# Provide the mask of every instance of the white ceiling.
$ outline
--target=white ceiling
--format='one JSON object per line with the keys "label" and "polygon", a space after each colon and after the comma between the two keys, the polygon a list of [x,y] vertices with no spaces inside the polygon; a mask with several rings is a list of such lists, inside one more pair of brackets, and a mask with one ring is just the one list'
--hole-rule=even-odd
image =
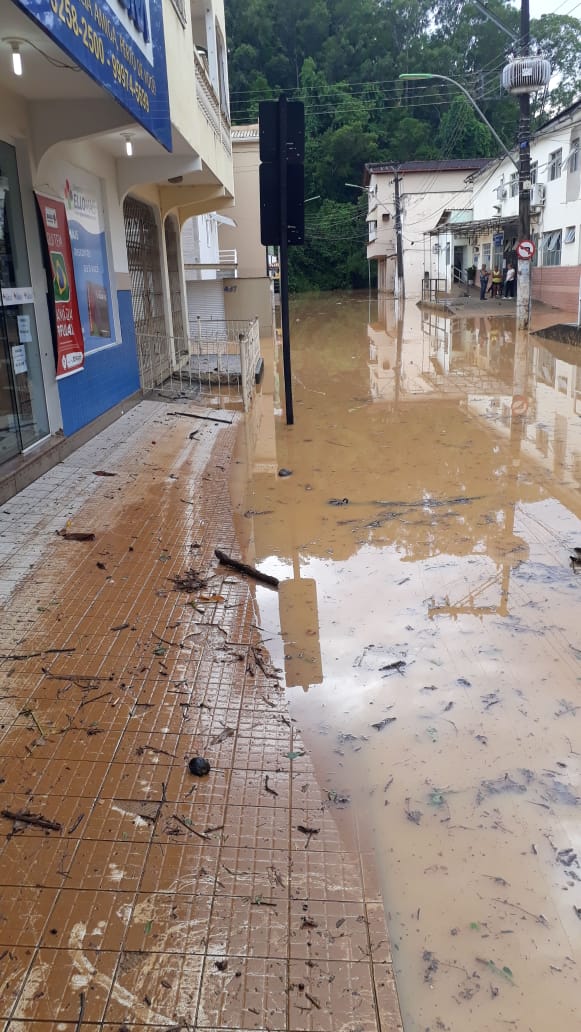
{"label": "white ceiling", "polygon": [[[29,18],[10,0],[0,0],[0,84],[10,91],[28,100],[67,99],[72,96],[79,100],[102,97],[102,89],[83,71],[57,68],[50,64],[46,57],[74,66],[74,62],[61,50],[52,41],[33,20]],[[10,38],[22,40],[21,52],[23,68],[23,75],[17,78],[12,71],[12,50],[5,40]],[[38,52],[34,47],[38,47],[43,53]]]}

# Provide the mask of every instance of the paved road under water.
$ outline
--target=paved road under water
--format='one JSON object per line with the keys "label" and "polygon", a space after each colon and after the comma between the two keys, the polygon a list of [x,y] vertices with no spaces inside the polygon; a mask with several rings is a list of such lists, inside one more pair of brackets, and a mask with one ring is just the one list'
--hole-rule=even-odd
{"label": "paved road under water", "polygon": [[292,309],[295,427],[284,425],[282,376],[269,376],[240,446],[233,489],[238,531],[250,560],[286,579],[278,594],[260,590],[261,622],[278,665],[284,666],[293,716],[302,728],[320,777],[340,804],[359,815],[362,834],[379,856],[406,1032],[517,1030],[575,1032],[581,1025],[581,644],[578,577],[569,557],[581,542],[581,351],[516,334],[514,318],[456,318],[422,313],[411,303],[402,311],[358,294],[299,300]]}

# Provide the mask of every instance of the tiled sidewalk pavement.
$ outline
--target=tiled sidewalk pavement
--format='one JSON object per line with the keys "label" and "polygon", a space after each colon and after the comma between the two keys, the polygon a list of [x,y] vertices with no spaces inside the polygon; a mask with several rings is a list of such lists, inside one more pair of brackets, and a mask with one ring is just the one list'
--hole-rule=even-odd
{"label": "tiled sidewalk pavement", "polygon": [[[325,807],[308,757],[287,710],[281,683],[261,642],[252,584],[215,564],[215,545],[237,554],[230,515],[227,477],[236,428],[170,416],[164,403],[145,403],[4,507],[0,524],[0,572],[4,586],[0,672],[0,809],[41,815],[61,828],[53,831],[5,818],[0,820],[0,1022],[5,1030],[78,1030],[225,1029],[367,1032],[400,1028],[380,891],[372,857],[358,851],[354,817]],[[207,582],[190,594],[175,590],[169,578],[196,569]],[[54,534],[69,520],[71,530],[95,531],[95,542],[65,541]],[[186,765],[193,755],[208,757],[212,768],[207,778],[193,778]],[[109,479],[94,476],[98,470],[117,474]]]}

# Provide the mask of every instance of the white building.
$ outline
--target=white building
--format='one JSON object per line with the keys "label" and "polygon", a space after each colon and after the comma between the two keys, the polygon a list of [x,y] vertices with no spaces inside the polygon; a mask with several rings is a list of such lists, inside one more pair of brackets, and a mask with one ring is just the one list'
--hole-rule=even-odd
{"label": "white building", "polygon": [[[531,234],[537,250],[533,263],[532,290],[534,299],[571,312],[577,311],[581,265],[580,237],[581,221],[581,101],[549,120],[531,139]],[[428,249],[432,255],[462,251],[464,265],[485,266],[490,269],[497,265],[505,268],[509,261],[516,262],[515,248],[518,241],[519,184],[516,166],[507,157],[493,162],[472,177],[472,197],[462,212],[446,217],[439,226],[433,223]],[[452,274],[450,267],[446,265],[447,289],[451,286]]]}
{"label": "white building", "polygon": [[[486,159],[444,159],[440,160],[413,161],[396,164],[392,162],[367,164],[365,168],[365,183],[368,193],[368,234],[367,257],[378,264],[378,288],[381,293],[393,293],[412,298],[421,298],[424,272],[427,267],[426,234],[439,220],[444,211],[469,205],[472,191],[466,178],[487,164]],[[399,178],[399,201],[401,216],[401,240],[404,284],[396,283],[397,253],[397,206],[396,174]],[[462,254],[450,255],[457,267],[457,277],[462,278]]]}
{"label": "white building", "polygon": [[224,279],[237,276],[237,262],[235,249],[224,253],[219,246],[219,226],[223,224],[235,225],[234,220],[216,211],[188,219],[182,230],[182,251],[184,263],[189,334],[195,334],[197,320],[223,320],[227,318],[225,304]]}
{"label": "white building", "polygon": [[140,397],[140,373],[149,360],[150,341],[183,334],[188,324],[180,229],[188,219],[232,204],[233,181],[223,0],[74,0],[56,10],[55,0],[0,0],[0,497],[5,497],[34,478],[36,455],[48,466]]}

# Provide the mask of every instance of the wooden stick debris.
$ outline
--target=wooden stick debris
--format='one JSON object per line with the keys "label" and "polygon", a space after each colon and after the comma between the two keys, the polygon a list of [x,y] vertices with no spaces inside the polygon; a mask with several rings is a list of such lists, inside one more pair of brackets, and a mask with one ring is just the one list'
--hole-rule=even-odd
{"label": "wooden stick debris", "polygon": [[85,993],[81,992],[79,995],[79,1013],[75,1030],[75,1032],[80,1032],[83,1022],[84,1015],[85,1009]]}
{"label": "wooden stick debris", "polygon": [[79,709],[90,703],[98,701],[111,695],[112,693],[110,690],[97,696],[90,696],[85,699],[79,704]]}
{"label": "wooden stick debris", "polygon": [[0,655],[0,660],[21,661],[45,656],[51,654],[57,654],[72,653],[76,651],[76,647],[59,649],[53,648],[44,650],[37,652],[17,654],[4,654]]}
{"label": "wooden stick debris", "polygon": [[224,419],[216,416],[211,416],[188,412],[175,411],[173,412],[167,412],[168,416],[180,416],[221,423],[228,425],[232,425],[233,420]]}
{"label": "wooden stick debris", "polygon": [[190,832],[204,840],[208,839],[208,835],[200,832],[193,828],[190,823],[180,817],[175,813],[172,818],[176,821]]}
{"label": "wooden stick debris", "polygon": [[56,531],[57,535],[66,540],[71,541],[86,542],[95,540],[96,536],[94,532],[77,532],[69,531],[62,529],[64,530]]}
{"label": "wooden stick debris", "polygon": [[2,810],[1,815],[7,819],[23,823],[42,828],[46,830],[62,831],[62,826],[59,822],[52,821],[40,815],[31,813],[27,811],[18,811]]}
{"label": "wooden stick debris", "polygon": [[216,548],[215,555],[221,564],[234,569],[260,582],[276,588],[279,586],[279,579],[273,576],[264,573],[251,566],[233,558],[225,553],[222,549]]}

